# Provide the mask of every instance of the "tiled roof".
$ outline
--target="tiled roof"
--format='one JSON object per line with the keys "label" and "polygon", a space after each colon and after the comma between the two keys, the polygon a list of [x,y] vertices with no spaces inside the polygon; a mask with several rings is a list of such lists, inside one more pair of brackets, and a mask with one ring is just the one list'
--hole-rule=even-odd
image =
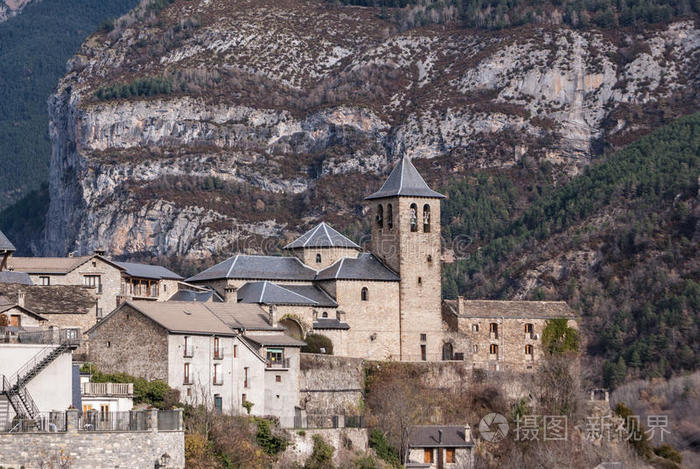
{"label": "tiled roof", "polygon": [[14,283],[26,285],[34,285],[30,277],[27,273],[23,272],[5,271],[0,271],[0,283]]}
{"label": "tiled roof", "polygon": [[183,277],[162,266],[127,262],[114,262],[116,264],[124,269],[126,274],[132,277],[151,279],[165,279],[182,280]]}
{"label": "tiled roof", "polygon": [[30,286],[18,284],[0,284],[0,295],[5,296],[16,302],[19,291],[25,292],[25,307],[41,315],[52,314],[87,314],[96,306],[96,298],[94,288],[80,286],[64,285],[40,286],[36,285]]}
{"label": "tiled roof", "polygon": [[350,258],[346,257],[340,259],[330,266],[318,273],[316,280],[363,280],[386,281],[400,281],[399,276],[382,263],[373,255],[369,253],[362,253],[356,258]]}
{"label": "tiled roof", "polygon": [[193,302],[209,302],[207,301],[221,302],[223,301],[219,295],[217,294],[215,290],[211,289],[209,290],[200,291],[188,290],[179,290],[172,296],[167,301]]}
{"label": "tiled roof", "polygon": [[281,346],[300,347],[305,345],[305,342],[296,339],[283,333],[277,333],[275,334],[245,334],[243,337],[259,345],[266,346]]}
{"label": "tiled roof", "polygon": [[284,247],[284,249],[315,248],[326,248],[335,247],[361,249],[358,245],[340,233],[324,222],[322,222],[295,240]]}
{"label": "tiled roof", "polygon": [[467,300],[461,298],[457,300],[445,300],[444,303],[456,314],[460,317],[511,318],[547,319],[562,318],[575,318],[577,317],[565,301],[529,301],[517,300],[513,301],[503,300]]}
{"label": "tiled roof", "polygon": [[[418,448],[443,447],[470,447],[474,446],[474,442],[465,440],[465,426],[445,425],[421,425],[412,427],[409,431],[409,447]],[[440,438],[440,431],[442,431],[442,438]]]}
{"label": "tiled roof", "polygon": [[385,182],[378,191],[366,197],[366,200],[398,196],[410,196],[436,198],[444,198],[445,196],[429,188],[417,170],[408,157],[404,156],[394,168]]}
{"label": "tiled roof", "polygon": [[268,256],[249,255],[239,254],[228,259],[188,279],[187,282],[197,282],[209,280],[228,279],[273,280],[287,280],[310,281],[315,277],[316,271],[306,266],[298,259],[294,257]]}
{"label": "tiled roof", "polygon": [[15,247],[1,230],[0,232],[0,251],[16,251]]}
{"label": "tiled roof", "polygon": [[319,318],[313,322],[313,329],[324,329],[347,330],[351,327],[346,323],[339,320],[335,318]]}
{"label": "tiled roof", "polygon": [[12,257],[8,263],[8,268],[17,271],[35,274],[40,274],[44,273],[51,274],[64,274],[71,271],[94,256],[79,256],[77,257]]}
{"label": "tiled roof", "polygon": [[244,303],[254,303],[272,305],[326,306],[338,306],[328,295],[312,285],[280,285],[267,281],[261,281],[259,282],[249,282],[240,287],[238,291],[238,300]]}

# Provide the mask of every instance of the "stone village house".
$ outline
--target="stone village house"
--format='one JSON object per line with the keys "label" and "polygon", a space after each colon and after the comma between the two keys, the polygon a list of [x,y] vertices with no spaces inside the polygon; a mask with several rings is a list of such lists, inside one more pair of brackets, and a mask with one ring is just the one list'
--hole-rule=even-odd
{"label": "stone village house", "polygon": [[180,391],[182,401],[192,404],[204,404],[226,413],[245,413],[244,402],[253,403],[251,414],[275,416],[285,428],[294,425],[295,408],[299,401],[299,364],[302,342],[285,334],[283,328],[274,323],[268,312],[256,305],[239,303],[169,302],[132,301],[123,304],[86,332],[91,342],[89,360],[104,372],[122,372],[152,380],[159,379],[167,382],[171,387]]}
{"label": "stone village house", "polygon": [[469,425],[460,426],[450,425],[418,425],[410,428],[408,435],[408,448],[405,466],[407,468],[438,469],[470,469],[474,468],[473,442]]}

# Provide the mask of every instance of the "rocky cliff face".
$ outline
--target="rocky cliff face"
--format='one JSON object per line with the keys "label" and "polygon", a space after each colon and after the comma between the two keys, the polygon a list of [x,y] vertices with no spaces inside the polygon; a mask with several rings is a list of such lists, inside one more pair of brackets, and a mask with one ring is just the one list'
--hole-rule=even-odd
{"label": "rocky cliff face", "polygon": [[320,0],[177,1],[159,12],[144,4],[116,23],[116,30],[91,36],[69,64],[69,69],[49,103],[52,150],[46,255],[105,248],[116,255],[128,253],[203,258],[237,250],[265,251],[277,246],[283,233],[300,231],[321,216],[346,228],[362,216],[361,198],[377,186],[396,158],[405,153],[413,157],[429,182],[435,185],[476,168],[513,166],[525,159],[550,162],[561,177],[576,173],[609,146],[621,145],[658,124],[645,110],[666,120],[697,107],[700,70],[700,31],[693,21],[676,22],[641,34],[527,27],[496,33],[430,27],[400,32],[369,8],[334,7]]}
{"label": "rocky cliff face", "polygon": [[20,13],[23,8],[34,0],[2,0],[0,3],[0,23],[1,23],[14,16]]}

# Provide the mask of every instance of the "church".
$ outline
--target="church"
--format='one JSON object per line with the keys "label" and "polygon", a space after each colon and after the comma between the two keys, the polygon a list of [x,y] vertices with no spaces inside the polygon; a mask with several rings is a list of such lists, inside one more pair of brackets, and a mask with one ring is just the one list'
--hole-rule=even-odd
{"label": "church", "polygon": [[369,252],[324,222],[319,224],[284,247],[287,256],[236,255],[187,279],[188,283],[214,289],[222,301],[259,304],[268,314],[270,325],[284,327],[289,335],[302,340],[309,334],[320,334],[332,340],[335,355],[377,360],[419,361],[464,360],[475,366],[492,369],[512,367],[527,369],[542,355],[541,334],[549,319],[563,318],[575,326],[575,316],[564,302],[443,300],[441,290],[441,232],[440,219],[441,201],[445,196],[430,189],[408,157],[402,157],[380,189],[365,198],[372,219]]}

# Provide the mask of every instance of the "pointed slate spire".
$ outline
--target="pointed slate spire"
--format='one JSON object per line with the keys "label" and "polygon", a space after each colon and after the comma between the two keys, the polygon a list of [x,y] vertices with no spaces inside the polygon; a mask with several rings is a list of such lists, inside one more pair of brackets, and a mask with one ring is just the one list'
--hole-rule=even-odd
{"label": "pointed slate spire", "polygon": [[380,190],[366,197],[365,200],[399,196],[408,196],[438,198],[444,198],[445,196],[429,188],[418,171],[407,156],[403,156],[402,158],[392,171]]}
{"label": "pointed slate spire", "polygon": [[339,247],[348,248],[361,249],[358,245],[340,233],[324,222],[322,222],[315,227],[311,229],[284,247],[283,249],[312,248]]}

